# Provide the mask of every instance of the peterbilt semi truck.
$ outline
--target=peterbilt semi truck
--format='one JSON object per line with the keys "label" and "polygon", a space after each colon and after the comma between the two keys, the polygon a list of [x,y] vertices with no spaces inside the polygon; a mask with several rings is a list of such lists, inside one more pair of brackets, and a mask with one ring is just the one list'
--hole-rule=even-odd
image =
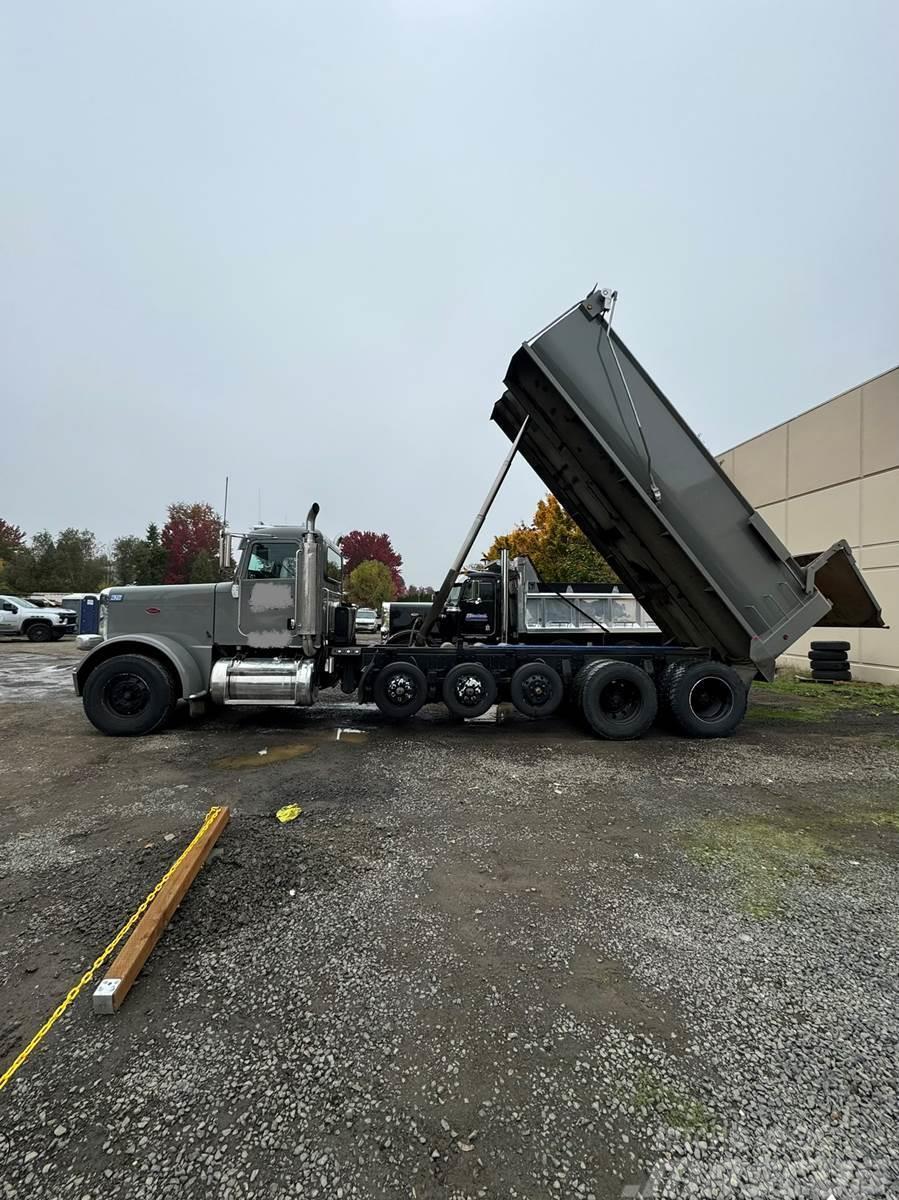
{"label": "peterbilt semi truck", "polygon": [[[504,642],[606,645],[661,641],[661,631],[635,597],[610,584],[544,584],[528,556],[507,557],[504,551],[499,561],[465,569],[456,579],[443,610],[431,631],[433,642],[458,641],[499,643]],[[427,602],[391,602],[385,605],[383,640],[395,644],[412,639],[432,606]]]}
{"label": "peterbilt semi truck", "polygon": [[[195,713],[210,705],[315,705],[318,690],[337,686],[395,720],[409,718],[428,702],[441,701],[455,718],[477,717],[505,698],[530,717],[549,716],[565,701],[591,732],[603,738],[638,738],[659,718],[680,733],[701,737],[729,735],[743,718],[750,682],[774,678],[776,658],[814,625],[883,627],[881,611],[844,540],[817,554],[792,555],[717,464],[613,329],[616,293],[596,288],[527,342],[512,357],[492,417],[513,445],[427,615],[407,645],[360,645],[355,639],[354,608],[344,600],[340,549],[317,529],[318,505],[313,505],[303,526],[259,527],[242,538],[233,581],[219,584],[121,588],[105,594],[101,637],[73,673],[88,719],[107,735],[141,735],[163,727],[181,701]],[[573,645],[518,643],[472,644],[463,638],[435,644],[432,633],[515,453],[522,454],[657,624],[661,635],[648,645]],[[231,563],[231,534],[223,532],[222,563]]]}

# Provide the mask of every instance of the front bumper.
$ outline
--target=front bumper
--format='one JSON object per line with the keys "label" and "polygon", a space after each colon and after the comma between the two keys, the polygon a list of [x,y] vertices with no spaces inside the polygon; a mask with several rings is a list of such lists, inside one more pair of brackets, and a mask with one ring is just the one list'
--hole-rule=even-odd
{"label": "front bumper", "polygon": [[76,645],[78,650],[86,653],[92,650],[104,640],[103,636],[99,634],[82,634],[76,636]]}

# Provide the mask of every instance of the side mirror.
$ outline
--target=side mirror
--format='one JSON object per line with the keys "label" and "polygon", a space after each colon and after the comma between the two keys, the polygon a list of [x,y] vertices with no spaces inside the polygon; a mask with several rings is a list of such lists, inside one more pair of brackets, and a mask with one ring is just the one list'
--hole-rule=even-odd
{"label": "side mirror", "polygon": [[5,602],[3,605],[3,609],[17,615],[18,610],[17,606],[9,602]]}
{"label": "side mirror", "polygon": [[235,572],[237,564],[234,560],[233,553],[233,544],[236,538],[238,543],[237,561],[239,561],[243,546],[243,535],[234,533],[222,528],[219,541],[219,567],[222,572]]}

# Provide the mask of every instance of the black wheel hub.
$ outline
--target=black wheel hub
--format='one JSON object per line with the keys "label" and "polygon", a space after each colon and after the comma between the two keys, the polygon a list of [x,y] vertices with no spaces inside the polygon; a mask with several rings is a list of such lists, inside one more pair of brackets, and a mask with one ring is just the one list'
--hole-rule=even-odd
{"label": "black wheel hub", "polygon": [[146,681],[136,674],[126,673],[112,677],[104,687],[103,698],[110,710],[120,717],[133,717],[144,711],[150,701],[150,690]]}
{"label": "black wheel hub", "polygon": [[540,706],[546,703],[552,696],[552,687],[551,682],[547,676],[540,674],[535,674],[528,677],[521,688],[525,699],[530,705]]}
{"label": "black wheel hub", "polygon": [[613,720],[625,722],[631,720],[639,713],[642,706],[642,698],[638,687],[628,680],[618,679],[609,682],[602,690],[599,697],[599,707],[604,714]]}
{"label": "black wheel hub", "polygon": [[701,721],[716,722],[724,719],[730,715],[735,703],[733,692],[726,680],[711,676],[699,680],[690,691],[689,700],[690,708]]}
{"label": "black wheel hub", "polygon": [[395,674],[390,679],[385,688],[386,695],[391,703],[397,706],[403,706],[409,703],[415,698],[416,692],[415,684],[412,678],[405,674]]}
{"label": "black wheel hub", "polygon": [[483,700],[484,692],[482,681],[473,675],[462,676],[456,681],[455,690],[456,697],[460,704],[466,707],[475,707]]}

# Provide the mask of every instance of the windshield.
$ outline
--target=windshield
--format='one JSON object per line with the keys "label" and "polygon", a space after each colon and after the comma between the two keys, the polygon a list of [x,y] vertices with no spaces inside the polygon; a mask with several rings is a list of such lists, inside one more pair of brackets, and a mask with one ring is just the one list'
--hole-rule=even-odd
{"label": "windshield", "polygon": [[367,618],[375,618],[376,615],[373,609],[367,608],[360,608],[357,613],[357,617]]}
{"label": "windshield", "polygon": [[464,584],[458,583],[451,588],[448,598],[447,604],[453,606],[458,606]]}
{"label": "windshield", "polygon": [[28,600],[14,596],[9,596],[4,598],[9,602],[10,602],[20,607],[29,608],[38,608],[39,606]]}

